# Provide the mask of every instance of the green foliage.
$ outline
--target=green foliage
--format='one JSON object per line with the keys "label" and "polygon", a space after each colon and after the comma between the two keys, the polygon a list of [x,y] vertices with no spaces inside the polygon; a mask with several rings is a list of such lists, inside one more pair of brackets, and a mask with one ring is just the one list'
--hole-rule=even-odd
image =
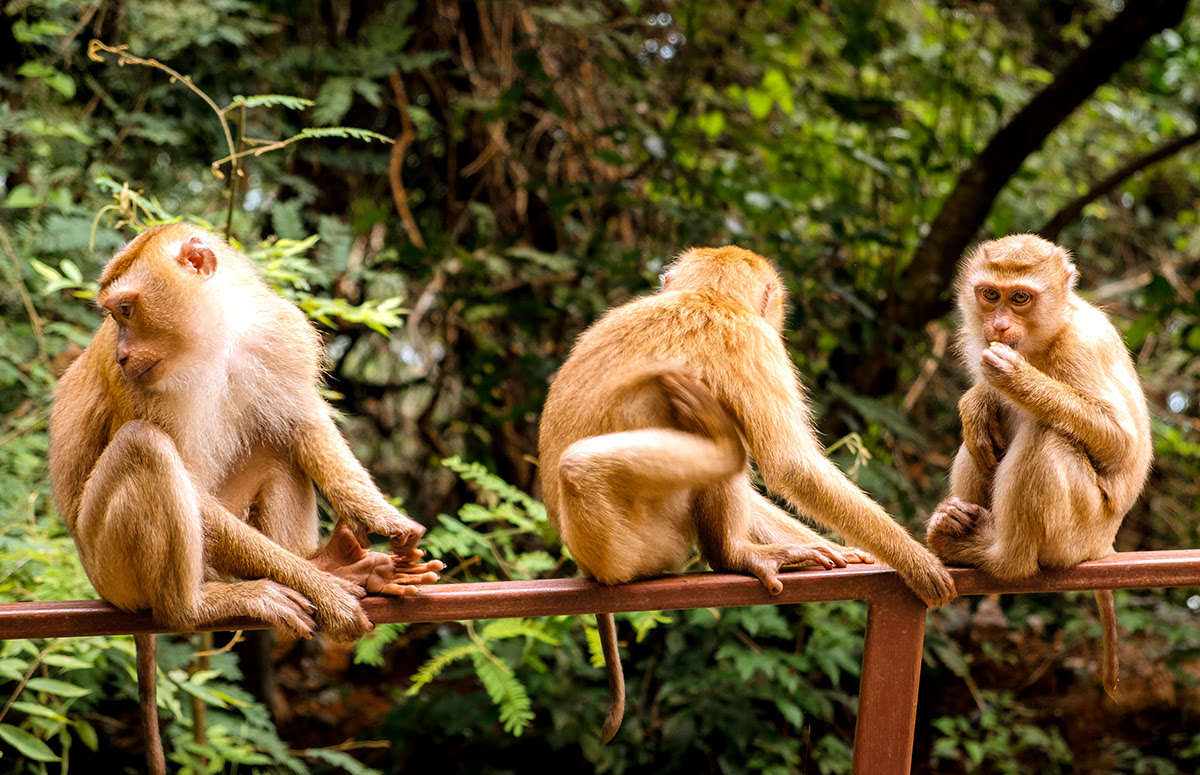
{"label": "green foliage", "polygon": [[[792,292],[787,344],[807,384],[832,458],[895,516],[913,527],[939,498],[959,434],[954,404],[965,382],[949,343],[949,316],[924,329],[900,315],[897,348],[876,349],[894,288],[948,278],[912,277],[907,262],[968,161],[1116,12],[1110,4],[761,3],[750,14],[729,3],[480,5],[447,0],[340,6],[312,3],[23,0],[0,27],[0,601],[91,597],[70,540],[53,511],[44,468],[49,401],[57,370],[99,323],[89,300],[102,262],[142,226],[182,216],[236,235],[271,283],[328,331],[329,374],[355,451],[414,514],[437,514],[425,545],[465,581],[570,576],[574,569],[532,493],[537,419],[546,384],[577,333],[608,307],[649,289],[664,264],[685,245],[737,243],[775,258]],[[540,756],[569,771],[848,772],[864,609],[843,604],[620,617],[631,702],[621,737],[602,750],[597,737],[606,691],[589,618],[381,627],[356,647],[361,667],[344,677],[358,689],[419,667],[412,697],[399,690],[382,728],[395,743],[389,768],[379,752],[289,747],[236,689],[233,657],[215,659],[212,673],[181,674],[192,648],[164,640],[163,714],[175,763],[207,761],[230,770],[414,769],[431,760],[452,761],[462,773],[518,769]],[[917,758],[937,769],[991,772],[1014,762],[1076,771],[1170,772],[1196,769],[1196,590],[1122,595],[1119,615],[1158,672],[1138,731],[1073,729],[1055,710],[1094,689],[1094,609],[1071,596],[1020,596],[1000,601],[1012,643],[981,635],[971,601],[931,614],[922,710],[951,731],[920,723]],[[1134,177],[1090,204],[1060,238],[1077,254],[1084,291],[1109,308],[1134,352],[1155,407],[1155,474],[1118,538],[1120,549],[1200,546],[1200,438],[1198,265],[1200,173],[1194,148]],[[980,235],[1039,229],[1064,204],[1128,160],[1196,129],[1200,16],[1193,7],[1181,27],[1158,36],[1061,126],[1004,187]],[[128,641],[82,638],[6,647],[0,695],[15,698],[0,723],[0,753],[21,770],[43,772],[37,757],[78,757],[124,738],[133,700]],[[205,752],[187,748],[190,697],[204,699],[215,731]],[[883,363],[896,387],[856,385],[851,372],[860,362]],[[68,698],[40,679],[76,685],[89,693]],[[91,37],[129,47],[92,50]]]}
{"label": "green foliage", "polygon": [[1033,713],[1018,704],[1010,693],[983,692],[980,699],[981,710],[968,716],[944,717],[932,721],[937,732],[932,751],[934,766],[944,766],[949,761],[961,771],[980,772],[986,766],[988,772],[1022,775],[1026,773],[1057,773],[1074,764],[1069,747],[1054,728],[1047,729],[1033,721]]}

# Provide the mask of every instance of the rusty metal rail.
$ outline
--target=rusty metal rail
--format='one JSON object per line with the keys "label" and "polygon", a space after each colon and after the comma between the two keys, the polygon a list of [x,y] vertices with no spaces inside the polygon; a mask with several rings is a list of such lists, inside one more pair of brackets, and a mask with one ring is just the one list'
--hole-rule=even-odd
{"label": "rusty metal rail", "polygon": [[[831,571],[809,570],[780,574],[785,590],[778,596],[770,596],[756,579],[738,575],[710,573],[682,575],[608,588],[583,579],[433,585],[410,599],[368,597],[362,604],[373,622],[424,622],[652,610],[668,610],[862,599],[869,603],[854,751],[854,772],[860,775],[899,775],[910,771],[926,613],[925,606],[906,589],[894,571],[882,565],[860,565]],[[973,569],[952,570],[960,595],[1167,587],[1200,585],[1200,550],[1121,553],[1065,571],[1047,571],[1020,583],[1003,583]],[[167,632],[144,613],[126,613],[100,601],[0,604],[0,639],[153,633]],[[212,625],[211,630],[260,629],[266,626],[253,619],[232,619]]]}

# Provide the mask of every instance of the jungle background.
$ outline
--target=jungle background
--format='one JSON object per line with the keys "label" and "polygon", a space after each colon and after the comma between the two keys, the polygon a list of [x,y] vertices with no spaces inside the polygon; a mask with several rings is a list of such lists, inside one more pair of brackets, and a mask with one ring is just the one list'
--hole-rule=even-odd
{"label": "jungle background", "polygon": [[[356,0],[8,0],[0,35],[0,602],[94,597],[51,499],[44,458],[54,379],[87,342],[101,317],[89,300],[102,261],[146,224],[184,216],[230,234],[326,333],[330,397],[360,459],[428,530],[427,547],[448,564],[447,582],[573,575],[536,499],[536,428],[547,383],[577,334],[607,308],[651,290],[663,265],[687,246],[737,243],[776,260],[792,293],[786,341],[814,401],[824,439],[841,467],[915,533],[943,491],[959,431],[955,404],[967,380],[953,353],[948,287],[958,256],[979,238],[1035,230],[1075,251],[1084,295],[1108,308],[1135,357],[1154,413],[1155,471],[1117,538],[1119,550],[1200,546],[1200,263],[1200,124],[1200,11],[1183,0],[937,2]],[[172,768],[192,772],[523,772],[535,763],[568,772],[848,773],[866,605],[830,604],[619,616],[630,701],[622,733],[605,749],[598,738],[607,696],[590,617],[382,627],[354,649],[280,642],[266,666],[241,645],[197,666],[191,638],[160,637],[160,712]],[[913,769],[917,772],[1191,773],[1200,768],[1200,590],[1118,592],[1123,678],[1119,704],[1104,699],[1097,674],[1098,622],[1089,594],[961,600],[930,615]],[[141,766],[130,638],[73,638],[0,643],[0,771],[137,771]]]}

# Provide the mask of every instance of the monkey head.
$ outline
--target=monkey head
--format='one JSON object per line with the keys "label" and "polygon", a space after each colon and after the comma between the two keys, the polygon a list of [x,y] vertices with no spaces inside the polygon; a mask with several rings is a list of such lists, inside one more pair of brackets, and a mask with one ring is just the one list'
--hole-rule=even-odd
{"label": "monkey head", "polygon": [[786,293],[780,276],[769,260],[750,251],[731,246],[716,248],[693,248],[682,253],[661,275],[660,292],[691,290],[708,290],[743,303],[765,319],[775,331],[782,332],[785,315]]}
{"label": "monkey head", "polygon": [[97,301],[108,317],[103,325],[115,330],[113,359],[128,383],[146,388],[161,388],[167,384],[166,378],[212,334],[214,305],[206,300],[204,287],[217,271],[217,252],[227,248],[217,237],[185,223],[154,227],[138,236],[110,260],[101,274]]}
{"label": "monkey head", "polygon": [[960,268],[956,291],[957,303],[963,318],[964,333],[974,347],[987,347],[990,343],[998,342],[1024,353],[1040,352],[1058,332],[1066,320],[1066,308],[1078,274],[1066,250],[1035,235],[1021,234],[983,243],[964,260]]}

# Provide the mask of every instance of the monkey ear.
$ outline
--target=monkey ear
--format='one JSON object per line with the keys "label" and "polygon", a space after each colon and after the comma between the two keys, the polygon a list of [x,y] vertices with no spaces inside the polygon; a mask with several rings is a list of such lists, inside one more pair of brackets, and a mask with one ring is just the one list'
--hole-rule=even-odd
{"label": "monkey ear", "polygon": [[181,245],[177,259],[183,267],[195,272],[207,280],[217,269],[217,260],[214,252],[197,237],[192,237]]}
{"label": "monkey ear", "polygon": [[765,284],[760,305],[760,316],[767,318],[773,296],[778,291],[777,284],[773,281],[769,281]]}
{"label": "monkey ear", "polygon": [[659,291],[666,290],[672,278],[673,273],[673,269],[668,269],[661,273],[659,279]]}
{"label": "monkey ear", "polygon": [[1079,272],[1072,260],[1071,253],[1064,248],[1057,247],[1061,254],[1065,276],[1066,284],[1068,290],[1074,290],[1076,286],[1079,276]]}

